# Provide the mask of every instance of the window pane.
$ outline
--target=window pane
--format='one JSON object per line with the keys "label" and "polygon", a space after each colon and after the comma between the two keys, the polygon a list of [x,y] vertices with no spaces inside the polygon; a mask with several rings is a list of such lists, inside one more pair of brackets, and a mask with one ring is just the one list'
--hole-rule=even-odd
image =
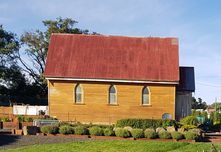
{"label": "window pane", "polygon": [[115,87],[113,86],[111,86],[110,91],[110,93],[116,93]]}
{"label": "window pane", "polygon": [[143,91],[143,94],[149,94],[149,92],[146,86]]}
{"label": "window pane", "polygon": [[149,104],[149,95],[145,94],[143,94],[143,104]]}
{"label": "window pane", "polygon": [[82,101],[82,89],[80,85],[78,84],[75,89],[75,102],[77,103],[81,103]]}
{"label": "window pane", "polygon": [[78,93],[76,95],[76,101],[77,103],[81,103],[82,101],[82,95]]}
{"label": "window pane", "polygon": [[115,93],[110,93],[110,100],[109,98],[110,102],[109,100],[110,104],[112,104],[116,103],[116,98]]}

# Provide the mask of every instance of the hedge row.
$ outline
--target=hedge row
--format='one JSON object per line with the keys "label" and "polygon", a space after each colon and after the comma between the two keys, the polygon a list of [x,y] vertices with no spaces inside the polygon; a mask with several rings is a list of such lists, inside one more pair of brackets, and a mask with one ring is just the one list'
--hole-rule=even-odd
{"label": "hedge row", "polygon": [[191,131],[186,132],[183,134],[179,132],[175,131],[171,132],[171,133],[167,131],[163,130],[156,132],[155,129],[149,128],[144,131],[143,129],[139,129],[119,128],[115,128],[114,130],[111,128],[102,128],[98,126],[94,126],[89,128],[85,128],[84,126],[79,126],[73,127],[69,125],[63,125],[59,127],[57,126],[45,126],[41,127],[41,131],[42,133],[51,134],[55,134],[59,133],[64,134],[72,134],[83,135],[108,136],[114,136],[126,138],[128,137],[139,138],[143,138],[154,139],[160,137],[158,138],[165,139],[170,139],[172,138],[178,140],[182,139],[195,140],[199,138],[200,137],[200,133],[199,130],[196,129]]}
{"label": "hedge row", "polygon": [[177,127],[178,124],[177,123],[175,120],[170,120],[154,119],[120,119],[122,120],[118,120],[116,124],[116,127],[123,127],[121,128],[128,126],[132,127],[133,128],[145,129],[150,128],[154,128],[163,127],[172,126]]}

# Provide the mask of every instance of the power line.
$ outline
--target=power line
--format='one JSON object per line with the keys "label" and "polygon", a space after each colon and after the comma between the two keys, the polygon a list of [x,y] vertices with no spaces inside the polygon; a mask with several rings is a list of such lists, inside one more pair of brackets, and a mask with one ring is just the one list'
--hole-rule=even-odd
{"label": "power line", "polygon": [[212,87],[221,88],[221,85],[215,85],[210,83],[206,83],[197,81],[197,84],[201,85],[206,86]]}

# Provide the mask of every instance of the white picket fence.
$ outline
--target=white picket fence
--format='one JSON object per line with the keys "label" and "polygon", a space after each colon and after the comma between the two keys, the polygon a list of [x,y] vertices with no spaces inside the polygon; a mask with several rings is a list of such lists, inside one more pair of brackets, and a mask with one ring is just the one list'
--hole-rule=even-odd
{"label": "white picket fence", "polygon": [[45,115],[48,115],[48,106],[38,106],[22,105],[13,105],[13,114],[16,115],[39,115],[39,111],[41,111],[45,112]]}

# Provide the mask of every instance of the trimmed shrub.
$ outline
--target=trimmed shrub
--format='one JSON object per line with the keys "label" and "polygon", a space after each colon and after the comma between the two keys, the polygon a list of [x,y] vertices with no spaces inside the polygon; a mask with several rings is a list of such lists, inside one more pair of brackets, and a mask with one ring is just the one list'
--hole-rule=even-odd
{"label": "trimmed shrub", "polygon": [[159,138],[164,139],[171,139],[171,134],[169,132],[165,131],[162,131],[158,133]]}
{"label": "trimmed shrub", "polygon": [[162,126],[162,121],[161,119],[155,120],[157,119],[120,119],[122,120],[118,120],[116,124],[116,127],[121,127],[121,128],[129,126],[133,128],[145,129],[148,128],[156,128]]}
{"label": "trimmed shrub", "polygon": [[66,125],[62,125],[64,126],[60,126],[59,129],[59,133],[64,134],[73,134],[74,132],[74,131],[73,127]]}
{"label": "trimmed shrub", "polygon": [[169,133],[176,131],[176,128],[174,126],[170,126],[166,128],[166,131],[171,132]]}
{"label": "trimmed shrub", "polygon": [[87,128],[86,128],[82,126],[78,126],[74,127],[74,134],[79,135],[87,135],[88,133],[88,132]]}
{"label": "trimmed shrub", "polygon": [[156,129],[157,134],[158,133],[162,131],[166,131],[163,127],[159,127],[157,128]]}
{"label": "trimmed shrub", "polygon": [[121,128],[116,128],[115,130],[115,134],[117,137],[121,137],[125,138],[130,137],[130,132],[128,130]]}
{"label": "trimmed shrub", "polygon": [[132,129],[130,132],[133,138],[143,138],[144,137],[144,133],[143,129]]}
{"label": "trimmed shrub", "polygon": [[152,139],[153,139],[157,138],[157,134],[154,129],[146,129],[144,132],[145,138]]}
{"label": "trimmed shrub", "polygon": [[198,128],[193,128],[195,129],[191,129],[188,131],[196,133],[197,135],[201,136],[202,132],[202,130]]}
{"label": "trimmed shrub", "polygon": [[184,137],[182,133],[175,131],[170,133],[172,134],[171,135],[173,139],[179,140],[184,139]]}
{"label": "trimmed shrub", "polygon": [[188,117],[183,117],[185,118],[181,119],[180,123],[184,125],[192,125],[197,126],[199,122],[198,121],[196,117],[194,116],[186,116]]}
{"label": "trimmed shrub", "polygon": [[103,135],[103,129],[97,126],[92,126],[94,127],[89,128],[89,131],[90,135],[101,136]]}
{"label": "trimmed shrub", "polygon": [[131,131],[133,128],[129,126],[127,126],[122,129],[125,129],[129,131]]}
{"label": "trimmed shrub", "polygon": [[189,131],[184,134],[185,138],[185,139],[190,140],[197,140],[199,137],[200,136],[196,133]]}
{"label": "trimmed shrub", "polygon": [[113,136],[114,134],[114,133],[113,129],[109,128],[105,128],[103,131],[105,136]]}
{"label": "trimmed shrub", "polygon": [[59,130],[60,129],[56,126],[48,125],[44,125],[46,126],[42,126],[40,129],[42,133],[55,134],[57,134]]}

